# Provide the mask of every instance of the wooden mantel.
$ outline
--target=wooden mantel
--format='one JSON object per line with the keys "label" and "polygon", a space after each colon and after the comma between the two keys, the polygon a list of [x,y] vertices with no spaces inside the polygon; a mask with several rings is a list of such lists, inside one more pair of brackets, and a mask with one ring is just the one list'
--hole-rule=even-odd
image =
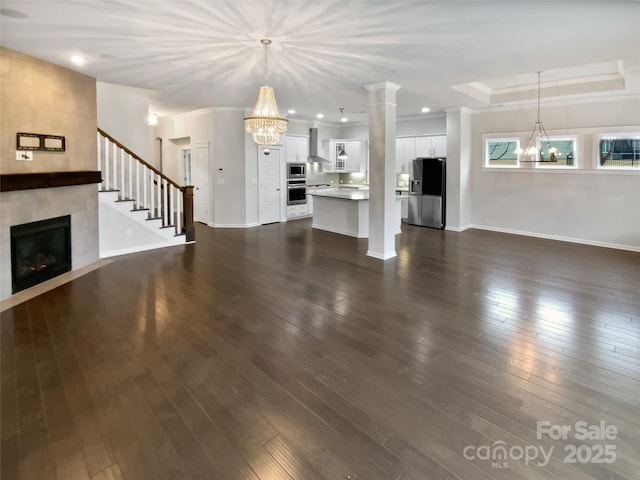
{"label": "wooden mantel", "polygon": [[102,182],[101,171],[63,171],[61,172],[23,173],[13,174],[0,174],[0,192],[45,188],[90,184]]}

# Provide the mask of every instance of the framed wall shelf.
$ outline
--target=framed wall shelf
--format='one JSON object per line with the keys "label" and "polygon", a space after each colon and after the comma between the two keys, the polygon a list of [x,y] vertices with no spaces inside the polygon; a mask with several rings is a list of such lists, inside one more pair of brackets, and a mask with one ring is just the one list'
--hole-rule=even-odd
{"label": "framed wall shelf", "polygon": [[45,151],[58,152],[65,152],[65,136],[27,133],[18,132],[16,136],[17,140],[17,150]]}

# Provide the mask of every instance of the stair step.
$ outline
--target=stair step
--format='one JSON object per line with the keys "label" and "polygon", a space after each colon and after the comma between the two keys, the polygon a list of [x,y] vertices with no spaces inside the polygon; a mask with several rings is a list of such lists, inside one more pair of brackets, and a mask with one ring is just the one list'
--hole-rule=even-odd
{"label": "stair step", "polygon": [[144,208],[144,207],[142,208],[134,208],[130,211],[150,211],[150,209],[148,208]]}
{"label": "stair step", "polygon": [[118,189],[101,189],[100,188],[99,193],[107,193],[116,192],[120,192],[120,190]]}
{"label": "stair step", "polygon": [[175,229],[176,225],[163,225],[165,226],[161,226],[160,229],[164,229],[173,228]]}
{"label": "stair step", "polygon": [[124,199],[120,199],[116,200],[116,203],[125,202],[135,202],[135,199],[131,198],[126,198]]}
{"label": "stair step", "polygon": [[163,217],[159,216],[161,217],[150,217],[146,219],[147,221],[154,220],[162,220]]}

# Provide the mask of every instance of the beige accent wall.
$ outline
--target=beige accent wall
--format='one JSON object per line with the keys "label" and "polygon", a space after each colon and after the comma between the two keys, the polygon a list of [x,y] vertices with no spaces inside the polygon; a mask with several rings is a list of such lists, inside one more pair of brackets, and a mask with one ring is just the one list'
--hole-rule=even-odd
{"label": "beige accent wall", "polygon": [[[0,174],[64,171],[96,170],[97,143],[96,139],[97,119],[96,96],[96,82],[94,78],[74,71],[0,46],[0,97],[1,101],[0,154]],[[16,136],[18,132],[58,135],[65,136],[66,152],[33,152],[33,161],[16,161]]]}
{"label": "beige accent wall", "polygon": [[[93,78],[5,48],[0,48],[0,174],[64,171],[97,170],[97,139],[96,82]],[[11,282],[10,229],[15,225],[71,214],[72,270],[76,270],[97,261],[99,256],[98,203],[98,184],[36,189],[0,193],[0,301],[12,296]],[[16,132],[62,135],[66,138],[66,152],[35,152],[33,161],[16,161]]]}

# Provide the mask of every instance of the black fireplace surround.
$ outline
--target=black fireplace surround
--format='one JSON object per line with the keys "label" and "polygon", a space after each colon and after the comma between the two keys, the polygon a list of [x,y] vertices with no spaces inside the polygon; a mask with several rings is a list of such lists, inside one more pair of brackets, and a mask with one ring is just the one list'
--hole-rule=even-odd
{"label": "black fireplace surround", "polygon": [[12,292],[14,294],[71,270],[71,219],[70,215],[58,217],[10,227],[11,253]]}

